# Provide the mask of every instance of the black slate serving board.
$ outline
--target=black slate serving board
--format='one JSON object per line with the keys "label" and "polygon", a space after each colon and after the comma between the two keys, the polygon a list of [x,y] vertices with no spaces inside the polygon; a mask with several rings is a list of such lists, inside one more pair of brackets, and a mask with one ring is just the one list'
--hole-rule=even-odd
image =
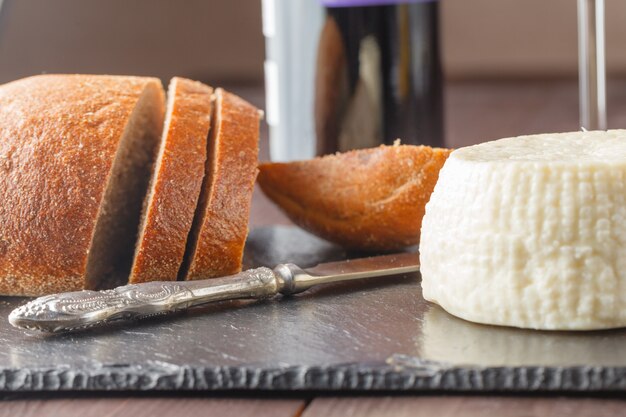
{"label": "black slate serving board", "polygon": [[[418,274],[347,283],[331,284],[291,297],[259,302],[240,301],[208,306],[167,318],[66,335],[33,334],[12,328],[6,320],[8,312],[27,300],[20,298],[0,298],[0,392],[117,390],[292,391],[468,391],[472,392],[505,391],[529,392],[548,391],[626,391],[626,330],[576,333],[529,331],[472,324],[451,316],[422,299]],[[353,256],[296,228],[274,227],[253,230],[249,238],[245,260],[248,267],[289,261],[308,267],[320,262]]]}

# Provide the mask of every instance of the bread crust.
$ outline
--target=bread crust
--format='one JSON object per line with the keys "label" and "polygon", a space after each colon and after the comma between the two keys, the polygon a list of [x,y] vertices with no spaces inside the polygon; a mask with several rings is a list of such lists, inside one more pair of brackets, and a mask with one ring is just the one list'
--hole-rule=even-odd
{"label": "bread crust", "polygon": [[130,116],[142,92],[149,87],[162,89],[160,81],[156,78],[83,75],[41,75],[20,80],[0,86],[0,295],[37,295],[83,288],[88,255],[99,210],[118,145]]}
{"label": "bread crust", "polygon": [[156,163],[151,185],[151,190],[146,197],[144,208],[144,222],[139,238],[129,282],[136,283],[157,280],[176,280],[184,256],[187,239],[192,223],[199,197],[204,174],[207,151],[207,142],[211,119],[212,97],[213,89],[203,83],[176,77],[171,81],[168,94],[174,94],[166,123],[160,158]]}
{"label": "bread crust", "polygon": [[439,172],[451,150],[424,146],[396,145],[392,146],[383,146],[326,156],[306,161],[261,164],[258,181],[264,193],[283,210],[294,223],[316,235],[350,249],[373,251],[391,251],[418,243],[422,218],[424,214],[425,206],[434,188]]}
{"label": "bread crust", "polygon": [[241,270],[243,250],[248,231],[249,213],[253,189],[257,173],[259,125],[260,115],[258,109],[239,97],[218,88],[216,92],[215,115],[209,142],[209,154],[205,179],[199,205],[191,235],[187,263],[181,274],[185,279],[196,279],[216,277],[237,273]]}

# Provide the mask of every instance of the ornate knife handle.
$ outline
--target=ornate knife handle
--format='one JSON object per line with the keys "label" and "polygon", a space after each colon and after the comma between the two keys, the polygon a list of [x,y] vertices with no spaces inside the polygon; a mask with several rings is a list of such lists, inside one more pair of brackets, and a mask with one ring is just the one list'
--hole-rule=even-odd
{"label": "ornate knife handle", "polygon": [[193,281],[166,281],[127,285],[110,290],[70,292],[40,297],[12,311],[8,319],[14,327],[51,332],[63,332],[93,327],[115,321],[132,320],[168,313],[211,302],[239,298],[266,298],[280,293],[285,295],[297,293],[316,285],[358,279],[417,272],[419,268],[416,254],[404,253],[323,264],[304,270],[293,264],[279,264],[273,270],[263,267],[222,278]]}
{"label": "ornate knife handle", "polygon": [[31,330],[39,330],[53,333],[84,329],[116,321],[133,320],[170,313],[197,305],[215,301],[242,298],[264,298],[277,294],[280,281],[271,269],[264,267],[250,270],[228,277],[199,281],[174,281],[152,282],[122,286],[111,290],[95,291],[88,290],[56,294],[38,298],[12,311],[9,317],[10,323],[14,326]]}

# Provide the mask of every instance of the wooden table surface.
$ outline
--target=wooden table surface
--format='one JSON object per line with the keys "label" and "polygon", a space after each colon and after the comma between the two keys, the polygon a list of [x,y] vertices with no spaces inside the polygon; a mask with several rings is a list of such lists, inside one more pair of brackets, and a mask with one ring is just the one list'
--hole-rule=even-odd
{"label": "wooden table surface", "polygon": [[[464,396],[460,395],[394,396],[367,396],[335,397],[302,395],[222,396],[215,394],[156,394],[128,396],[119,393],[71,394],[59,395],[13,395],[6,397],[0,405],[0,417],[27,416],[108,416],[156,417],[163,416],[255,416],[295,417],[402,416],[517,416],[521,417],[548,416],[613,416],[626,415],[626,402],[618,397],[607,396],[583,398],[579,396]],[[458,147],[502,137],[536,133],[578,130],[577,83],[572,81],[460,82],[448,84],[446,94],[446,133],[448,146]],[[614,80],[608,82],[608,116],[610,128],[626,127],[626,80]],[[256,189],[253,199],[251,227],[273,224],[289,224],[288,220]],[[260,107],[264,107],[262,90],[257,87],[233,87],[232,89]],[[267,128],[262,127],[261,159],[268,159]]]}

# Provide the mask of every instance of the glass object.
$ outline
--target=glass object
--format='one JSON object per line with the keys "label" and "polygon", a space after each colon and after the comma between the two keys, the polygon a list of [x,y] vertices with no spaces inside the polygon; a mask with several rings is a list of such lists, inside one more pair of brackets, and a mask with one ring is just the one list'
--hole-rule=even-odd
{"label": "glass object", "polygon": [[310,158],[316,155],[393,143],[398,137],[405,143],[443,146],[443,110],[441,65],[439,51],[438,3],[434,1],[334,0],[264,0],[264,31],[267,41],[266,79],[267,119],[270,129],[270,150],[273,161],[284,161]]}
{"label": "glass object", "polygon": [[605,31],[604,18],[604,0],[578,0],[578,36],[579,58],[579,83],[580,121],[581,127],[590,130],[603,130],[607,128],[606,113],[606,82],[605,59],[605,48],[604,35]]}

